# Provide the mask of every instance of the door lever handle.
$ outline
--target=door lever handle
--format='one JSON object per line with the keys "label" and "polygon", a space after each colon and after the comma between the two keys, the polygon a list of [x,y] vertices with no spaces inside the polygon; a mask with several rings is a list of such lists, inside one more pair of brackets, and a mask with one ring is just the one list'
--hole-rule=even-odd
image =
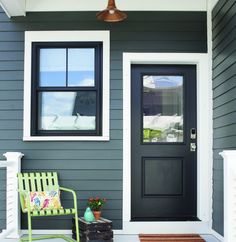
{"label": "door lever handle", "polygon": [[190,143],[190,151],[192,152],[196,152],[196,147],[197,149],[196,143]]}

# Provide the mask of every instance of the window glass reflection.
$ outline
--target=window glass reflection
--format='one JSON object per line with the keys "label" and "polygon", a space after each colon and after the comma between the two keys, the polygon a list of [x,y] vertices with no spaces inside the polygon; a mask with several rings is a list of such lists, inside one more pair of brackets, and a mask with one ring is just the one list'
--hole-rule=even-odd
{"label": "window glass reflection", "polygon": [[66,86],[66,49],[62,48],[56,48],[52,49],[48,48],[42,48],[40,49],[39,72],[39,84],[41,87],[60,86]]}
{"label": "window glass reflection", "polygon": [[92,91],[80,91],[76,92],[39,92],[39,100],[40,106],[38,116],[39,129],[42,130],[96,130],[96,92]]}
{"label": "window glass reflection", "polygon": [[73,48],[69,49],[68,50],[68,86],[94,86],[94,78],[95,73],[94,66],[95,66],[94,62],[95,50],[92,48]]}
{"label": "window glass reflection", "polygon": [[143,78],[143,142],[149,142],[153,143],[158,142],[183,142],[183,76],[149,76],[145,75]]}

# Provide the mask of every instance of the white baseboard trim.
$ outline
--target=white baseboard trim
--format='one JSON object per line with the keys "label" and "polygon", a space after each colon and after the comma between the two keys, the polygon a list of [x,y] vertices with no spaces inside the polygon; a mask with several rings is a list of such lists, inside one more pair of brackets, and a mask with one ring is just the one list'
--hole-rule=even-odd
{"label": "white baseboard trim", "polygon": [[224,237],[218,233],[214,230],[212,228],[212,232],[211,230],[212,235],[218,239],[220,241],[224,241]]}
{"label": "white baseboard trim", "polygon": [[[68,233],[68,235],[72,234],[72,231],[70,230],[63,230],[57,229],[59,230],[32,230],[32,233],[35,235],[41,235],[50,234],[48,235],[55,234],[62,234],[67,235]],[[23,235],[27,235],[28,234],[28,230],[21,230],[21,234]]]}
{"label": "white baseboard trim", "polygon": [[[49,234],[49,235],[54,234],[59,234],[70,235],[72,234],[71,230],[61,230],[57,229],[59,230],[34,230],[32,231],[34,235],[38,235]],[[208,233],[203,233],[206,234],[210,234],[215,237],[220,241],[224,241],[224,238],[220,234],[213,230],[212,230]],[[114,234],[117,235],[125,235],[130,234],[131,236],[131,233],[125,233],[125,231],[123,230],[113,230]],[[21,230],[21,235],[26,235],[28,234],[28,230]],[[133,235],[135,234],[134,232]]]}
{"label": "white baseboard trim", "polygon": [[[72,233],[72,231],[70,230],[63,230],[57,229],[59,230],[32,230],[32,233],[35,235],[39,235],[50,234],[48,235],[54,234],[58,234],[71,235]],[[123,234],[123,230],[113,230],[114,234],[121,235],[119,234]],[[21,235],[26,235],[28,234],[28,230],[21,230]]]}

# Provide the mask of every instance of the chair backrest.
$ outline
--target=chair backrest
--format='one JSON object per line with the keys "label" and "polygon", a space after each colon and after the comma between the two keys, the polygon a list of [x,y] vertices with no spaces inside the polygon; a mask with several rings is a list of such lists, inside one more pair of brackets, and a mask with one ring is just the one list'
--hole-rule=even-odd
{"label": "chair backrest", "polygon": [[38,191],[46,191],[51,190],[58,189],[59,186],[58,181],[58,177],[56,172],[37,172],[35,173],[18,173],[18,186],[19,192],[24,191],[33,191],[31,192]]}

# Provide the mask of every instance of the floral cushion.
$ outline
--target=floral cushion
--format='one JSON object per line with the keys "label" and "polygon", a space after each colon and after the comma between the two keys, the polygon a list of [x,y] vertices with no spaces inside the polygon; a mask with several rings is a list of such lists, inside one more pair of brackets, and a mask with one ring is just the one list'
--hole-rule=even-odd
{"label": "floral cushion", "polygon": [[[60,194],[59,190],[54,190],[52,191],[33,192],[28,192],[25,196],[25,203],[26,205],[29,200],[30,211],[38,210],[55,209],[60,209],[62,208],[60,198]],[[27,209],[24,210],[27,211]]]}

